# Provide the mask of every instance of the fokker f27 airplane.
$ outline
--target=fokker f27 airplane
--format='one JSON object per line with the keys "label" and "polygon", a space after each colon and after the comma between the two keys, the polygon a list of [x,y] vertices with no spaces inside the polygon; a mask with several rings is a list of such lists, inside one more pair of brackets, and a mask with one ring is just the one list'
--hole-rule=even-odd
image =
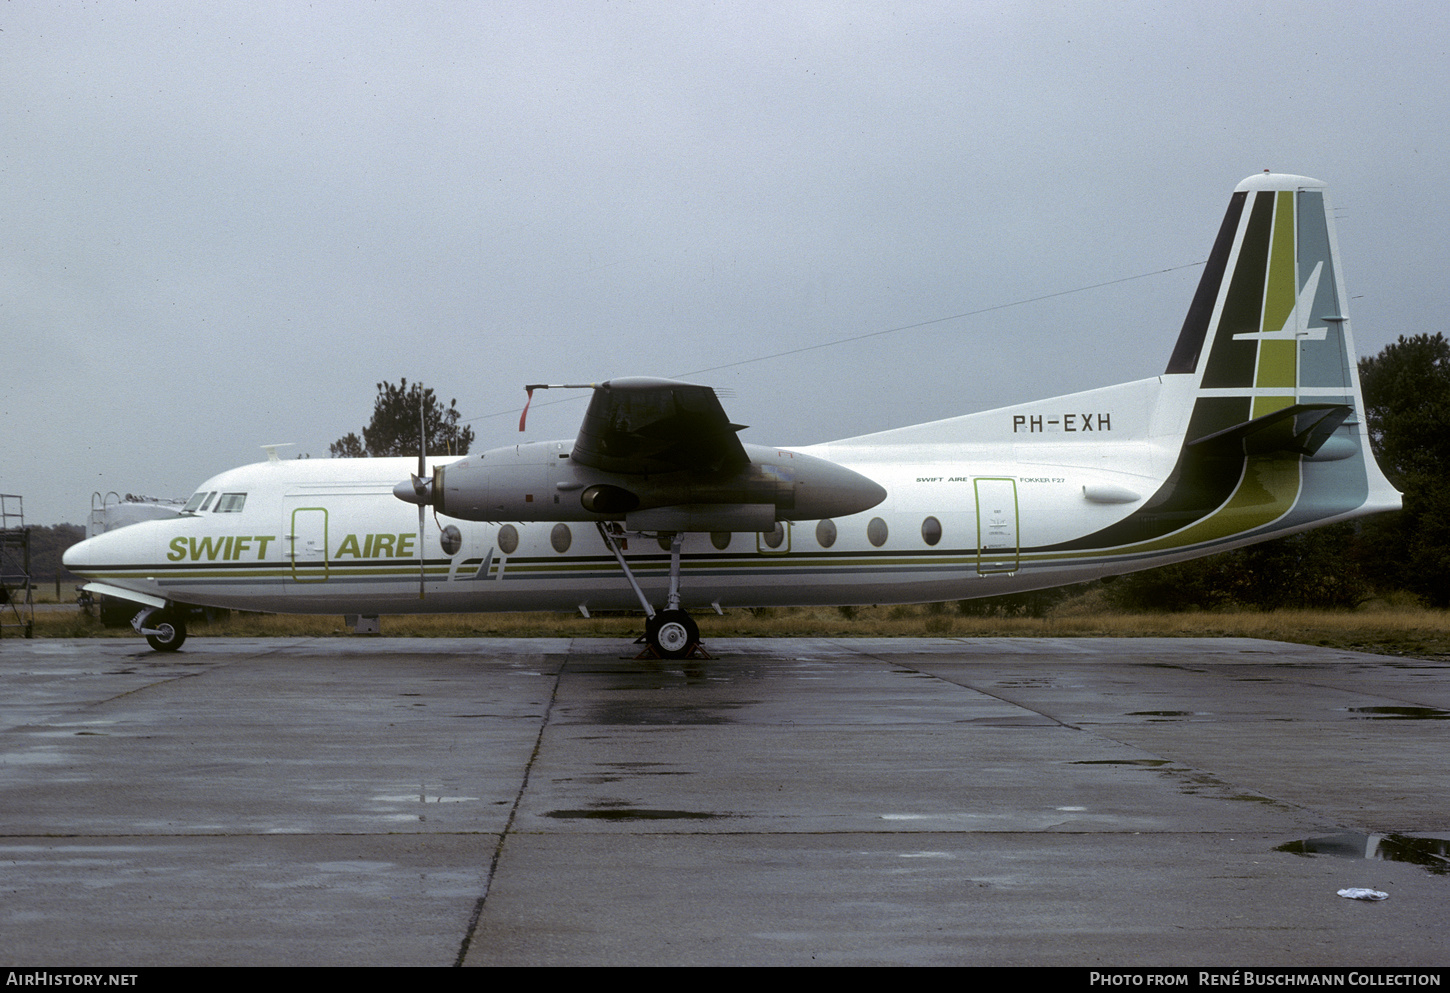
{"label": "fokker f27 airplane", "polygon": [[1322,182],[1298,176],[1262,173],[1237,186],[1164,374],[1151,379],[797,449],[744,445],[709,387],[655,379],[617,379],[596,385],[577,439],[516,445],[460,458],[268,461],[224,472],[203,483],[179,519],[139,523],[80,542],[63,557],[89,590],[138,603],[134,626],[159,650],[176,649],[186,637],[177,604],[282,612],[374,614],[416,612],[643,609],[648,644],[662,657],[684,657],[699,635],[688,609],[942,601],[1025,591],[1154,567],[1400,506],[1370,450],[1332,218]]}

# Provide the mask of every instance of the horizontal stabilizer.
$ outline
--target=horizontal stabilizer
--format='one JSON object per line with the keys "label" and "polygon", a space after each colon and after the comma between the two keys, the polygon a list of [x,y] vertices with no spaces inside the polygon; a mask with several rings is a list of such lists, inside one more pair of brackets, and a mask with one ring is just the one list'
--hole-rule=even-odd
{"label": "horizontal stabilizer", "polygon": [[1189,447],[1209,455],[1267,455],[1279,453],[1290,455],[1314,456],[1351,414],[1353,408],[1344,404],[1320,403],[1301,404],[1290,406],[1213,433],[1189,443]]}

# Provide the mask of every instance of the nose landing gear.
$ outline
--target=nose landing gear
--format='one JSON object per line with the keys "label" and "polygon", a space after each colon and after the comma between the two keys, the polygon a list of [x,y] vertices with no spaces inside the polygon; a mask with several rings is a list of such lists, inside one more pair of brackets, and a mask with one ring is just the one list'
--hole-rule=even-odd
{"label": "nose landing gear", "polygon": [[179,615],[168,609],[156,608],[149,608],[138,613],[132,621],[133,628],[144,636],[151,648],[159,652],[170,652],[178,650],[186,639],[187,633],[184,622]]}

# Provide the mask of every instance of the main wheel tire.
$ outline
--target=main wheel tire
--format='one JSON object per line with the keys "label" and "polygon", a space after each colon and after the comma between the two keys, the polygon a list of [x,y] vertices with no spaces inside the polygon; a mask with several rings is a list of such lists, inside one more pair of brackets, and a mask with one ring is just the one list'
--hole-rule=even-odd
{"label": "main wheel tire", "polygon": [[647,624],[646,639],[654,653],[663,659],[682,659],[688,656],[698,642],[699,627],[685,610],[666,610],[656,614]]}
{"label": "main wheel tire", "polygon": [[187,634],[184,621],[168,612],[153,615],[148,621],[149,626],[160,633],[145,635],[148,644],[155,650],[161,652],[170,652],[178,650],[185,641]]}

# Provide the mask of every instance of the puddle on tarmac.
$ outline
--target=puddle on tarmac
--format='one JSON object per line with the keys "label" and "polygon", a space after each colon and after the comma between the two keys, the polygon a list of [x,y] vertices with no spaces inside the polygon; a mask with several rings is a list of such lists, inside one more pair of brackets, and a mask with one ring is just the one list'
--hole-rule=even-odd
{"label": "puddle on tarmac", "polygon": [[1450,875],[1450,841],[1437,838],[1420,838],[1395,834],[1384,835],[1344,832],[1339,834],[1299,840],[1276,846],[1274,850],[1303,856],[1330,855],[1344,858],[1404,862],[1420,866],[1437,875]]}
{"label": "puddle on tarmac", "polygon": [[706,820],[730,816],[716,813],[664,809],[620,807],[616,808],[559,810],[546,812],[545,816],[558,819],[580,819],[618,821],[679,820]]}
{"label": "puddle on tarmac", "polygon": [[1278,802],[1275,798],[1254,792],[1237,791],[1233,785],[1211,774],[1164,759],[1143,759],[1079,760],[1069,763],[1073,765],[1134,767],[1155,771],[1172,779],[1180,792],[1185,795],[1253,803],[1274,804]]}
{"label": "puddle on tarmac", "polygon": [[1375,706],[1371,707],[1355,707],[1343,708],[1346,712],[1360,716],[1364,719],[1391,720],[1437,720],[1450,719],[1450,711],[1435,708],[1402,706]]}
{"label": "puddle on tarmac", "polygon": [[618,726],[638,726],[723,725],[736,723],[728,712],[743,709],[757,701],[735,701],[706,704],[692,704],[670,700],[636,699],[627,700],[609,700],[598,702],[581,709],[581,718],[591,723]]}
{"label": "puddle on tarmac", "polygon": [[626,762],[602,762],[595,765],[613,771],[591,775],[555,778],[552,782],[559,783],[574,782],[589,785],[600,785],[622,781],[631,776],[685,776],[694,775],[693,771],[676,768],[673,763],[636,761]]}

